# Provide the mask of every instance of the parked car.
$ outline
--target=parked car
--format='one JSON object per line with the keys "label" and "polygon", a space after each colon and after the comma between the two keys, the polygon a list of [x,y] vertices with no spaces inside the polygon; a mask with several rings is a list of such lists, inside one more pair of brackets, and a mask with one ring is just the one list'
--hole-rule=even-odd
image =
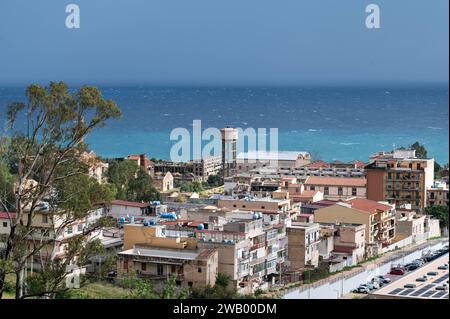
{"label": "parked car", "polygon": [[432,271],[430,272],[428,272],[427,275],[432,276],[437,276],[438,274],[438,272]]}
{"label": "parked car", "polygon": [[412,271],[417,269],[421,267],[419,264],[415,263],[410,263],[412,264],[408,264],[404,267],[409,271]]}
{"label": "parked car", "polygon": [[380,283],[382,283],[386,284],[391,282],[391,279],[389,278],[387,278],[381,275],[374,277],[378,279]]}
{"label": "parked car", "polygon": [[360,286],[352,291],[355,293],[363,293],[367,294],[371,291],[367,288],[369,287],[364,286]]}
{"label": "parked car", "polygon": [[444,291],[448,290],[448,285],[446,284],[442,284],[444,285],[438,286],[434,289],[436,290]]}
{"label": "parked car", "polygon": [[437,268],[440,270],[447,270],[449,268],[448,264],[445,264],[440,266]]}
{"label": "parked car", "polygon": [[391,269],[390,274],[395,275],[404,275],[406,272],[405,268],[399,267],[395,267]]}
{"label": "parked car", "polygon": [[416,281],[420,282],[424,282],[427,281],[428,277],[425,275],[417,278],[416,277]]}

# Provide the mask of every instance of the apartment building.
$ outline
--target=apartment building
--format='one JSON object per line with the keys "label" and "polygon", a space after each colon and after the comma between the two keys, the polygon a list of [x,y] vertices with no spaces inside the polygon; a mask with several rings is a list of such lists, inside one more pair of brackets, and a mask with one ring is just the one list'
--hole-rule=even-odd
{"label": "apartment building", "polygon": [[449,206],[449,189],[447,183],[443,181],[435,181],[433,185],[429,188],[427,190],[427,204],[428,206],[439,205],[445,205]]}
{"label": "apartment building", "polygon": [[[348,266],[355,265],[364,260],[365,256],[365,233],[366,229],[365,225],[360,224],[342,223],[337,224],[327,223],[320,223],[321,228],[322,238],[327,235],[332,238],[333,244],[331,254],[329,251],[329,260],[346,260]],[[329,244],[324,247],[322,241],[320,246],[322,254],[327,251],[323,249],[330,246]]]}
{"label": "apartment building", "polygon": [[395,210],[393,206],[387,204],[365,199],[360,199],[356,198],[350,200],[316,210],[314,213],[315,222],[322,223],[331,223],[360,224],[365,225],[365,237],[366,245],[387,244],[391,243],[396,234],[395,227]]}
{"label": "apartment building", "polygon": [[290,270],[296,271],[312,267],[318,267],[319,261],[320,227],[318,223],[308,223],[292,222],[290,226],[287,227],[288,249],[288,257]]}
{"label": "apartment building", "polygon": [[89,152],[85,152],[81,154],[80,159],[86,166],[87,164],[88,171],[88,175],[91,177],[95,178],[99,184],[105,183],[106,179],[105,175],[108,169],[109,165],[109,164],[104,162],[99,159],[95,152],[91,151]]}
{"label": "apartment building", "polygon": [[362,198],[366,198],[366,179],[364,178],[333,177],[313,176],[309,176],[304,183],[305,189],[311,191],[320,191],[323,195],[323,199],[334,200],[345,200],[351,197]]}
{"label": "apartment building", "polygon": [[367,176],[367,198],[376,201],[386,201],[399,207],[410,204],[414,210],[423,210],[427,205],[427,189],[433,187],[434,175],[434,159],[420,159],[416,157],[415,150],[396,150],[390,153],[380,152],[370,157],[370,163],[365,168]]}
{"label": "apartment building", "polygon": [[13,212],[6,212],[0,211],[0,250],[5,248],[6,246],[6,242],[10,232],[11,228],[11,220],[15,219],[17,215]]}
{"label": "apartment building", "polygon": [[201,159],[194,160],[193,163],[193,171],[194,175],[199,176],[205,181],[207,180],[209,176],[214,175],[218,175],[221,173],[222,167],[222,160],[221,156],[209,156]]}
{"label": "apartment building", "polygon": [[309,153],[305,152],[277,151],[278,152],[272,151],[268,152],[262,151],[253,151],[249,152],[242,152],[237,155],[237,173],[246,172],[261,168],[290,169],[303,166],[309,164],[311,161],[311,157]]}
{"label": "apartment building", "polygon": [[232,197],[228,196],[222,196],[218,201],[218,207],[220,208],[237,209],[241,210],[261,212],[266,213],[286,213],[290,211],[291,207],[290,200],[286,199],[276,199],[269,197],[263,198],[259,198],[251,196],[247,196],[243,198]]}
{"label": "apartment building", "polygon": [[197,240],[192,237],[184,237],[180,236],[180,232],[170,232],[165,225],[154,225],[146,226],[143,224],[129,224],[124,226],[124,240],[123,251],[118,253],[118,272],[121,276],[125,276],[136,273],[141,277],[150,278],[154,280],[165,280],[173,275],[181,286],[200,287],[213,286],[218,272],[218,251],[214,249],[202,249],[197,246]]}

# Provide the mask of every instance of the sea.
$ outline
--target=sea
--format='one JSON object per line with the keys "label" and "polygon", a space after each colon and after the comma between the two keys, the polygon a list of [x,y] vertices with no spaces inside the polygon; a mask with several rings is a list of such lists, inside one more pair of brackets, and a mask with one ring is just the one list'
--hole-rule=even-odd
{"label": "sea", "polygon": [[[104,97],[115,100],[123,114],[122,119],[109,121],[105,126],[94,131],[87,139],[89,146],[100,156],[110,158],[145,153],[151,158],[169,159],[171,149],[176,142],[170,139],[170,132],[178,127],[192,130],[194,120],[201,120],[202,129],[228,126],[243,128],[278,129],[278,149],[289,151],[307,151],[312,153],[314,158],[329,161],[337,160],[344,161],[361,160],[366,161],[371,154],[382,150],[389,151],[396,147],[407,146],[417,141],[425,145],[430,156],[443,165],[449,161],[449,96],[448,87],[420,87],[408,88],[394,87],[332,88],[278,87],[274,88],[256,87],[155,87],[141,86],[101,87]],[[5,112],[8,104],[14,101],[25,101],[25,87],[2,87],[0,91],[0,125],[4,125]]]}

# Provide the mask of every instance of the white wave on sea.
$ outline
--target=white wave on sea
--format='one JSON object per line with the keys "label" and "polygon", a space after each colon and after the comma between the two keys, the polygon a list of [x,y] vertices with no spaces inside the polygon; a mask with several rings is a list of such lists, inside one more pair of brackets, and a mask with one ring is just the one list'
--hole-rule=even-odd
{"label": "white wave on sea", "polygon": [[355,143],[349,142],[342,142],[338,144],[346,146],[356,145],[358,145],[361,143],[353,142]]}
{"label": "white wave on sea", "polygon": [[441,130],[444,128],[440,127],[434,127],[431,126],[427,127],[428,129],[437,130]]}

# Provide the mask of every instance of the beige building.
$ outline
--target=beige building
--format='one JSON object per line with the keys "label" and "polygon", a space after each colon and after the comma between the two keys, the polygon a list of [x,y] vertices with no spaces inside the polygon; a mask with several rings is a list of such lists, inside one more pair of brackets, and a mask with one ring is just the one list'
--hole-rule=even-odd
{"label": "beige building", "polygon": [[395,210],[393,206],[365,199],[353,199],[348,201],[319,209],[314,212],[314,216],[315,222],[322,223],[331,223],[358,224],[365,225],[365,236],[366,244],[374,244],[378,242],[386,244],[391,242],[395,237]]}
{"label": "beige building", "polygon": [[201,287],[214,286],[218,270],[218,252],[214,249],[195,250],[187,249],[160,248],[148,246],[135,246],[135,248],[123,251],[118,253],[118,273],[123,276],[136,273],[141,277],[145,277],[157,280],[165,280],[171,276],[176,276],[176,280],[183,286],[193,287],[196,288]]}
{"label": "beige building", "polygon": [[222,158],[219,156],[209,156],[201,159],[195,160],[193,162],[193,172],[196,176],[200,176],[204,182],[207,180],[209,176],[215,175],[219,175],[222,169]]}
{"label": "beige building", "polygon": [[155,173],[153,181],[154,181],[154,185],[157,190],[161,192],[167,192],[173,189],[174,187],[174,180],[173,175],[169,172],[164,173]]}
{"label": "beige building", "polygon": [[290,200],[286,199],[276,199],[268,197],[264,198],[249,197],[241,199],[237,198],[229,197],[223,197],[218,200],[218,208],[227,208],[232,210],[236,209],[249,211],[266,212],[278,213],[279,212],[288,212],[291,208]]}
{"label": "beige building", "polygon": [[108,169],[109,165],[108,163],[104,163],[99,159],[94,151],[89,151],[91,152],[85,152],[81,154],[80,158],[83,163],[87,165],[88,169],[88,172],[89,176],[95,178],[99,184],[106,182],[106,178],[105,175]]}
{"label": "beige building", "polygon": [[246,172],[257,169],[264,168],[286,169],[290,169],[303,166],[308,164],[311,162],[311,158],[310,154],[306,152],[274,151],[269,152],[259,151],[253,151],[249,152],[245,152],[237,154],[237,173]]}
{"label": "beige building", "polygon": [[444,182],[440,182],[436,181],[433,185],[433,186],[427,189],[427,204],[428,206],[439,205],[445,205],[449,206],[449,192],[448,185]]}
{"label": "beige building", "polygon": [[399,207],[410,204],[414,210],[423,210],[427,205],[427,189],[433,187],[434,177],[434,159],[420,159],[416,157],[414,150],[398,150],[389,153],[381,152],[374,155],[370,158],[370,164],[365,167],[367,176],[367,198],[376,201],[386,201]]}
{"label": "beige building", "polygon": [[319,262],[320,227],[318,223],[306,223],[292,222],[288,228],[287,226],[288,248],[288,258],[290,266],[290,269],[294,271],[312,267],[317,267]]}
{"label": "beige building", "polygon": [[320,191],[323,195],[323,199],[334,200],[343,200],[347,199],[351,197],[362,198],[366,198],[366,178],[336,177],[309,176],[306,180],[304,184],[306,190],[313,191]]}

